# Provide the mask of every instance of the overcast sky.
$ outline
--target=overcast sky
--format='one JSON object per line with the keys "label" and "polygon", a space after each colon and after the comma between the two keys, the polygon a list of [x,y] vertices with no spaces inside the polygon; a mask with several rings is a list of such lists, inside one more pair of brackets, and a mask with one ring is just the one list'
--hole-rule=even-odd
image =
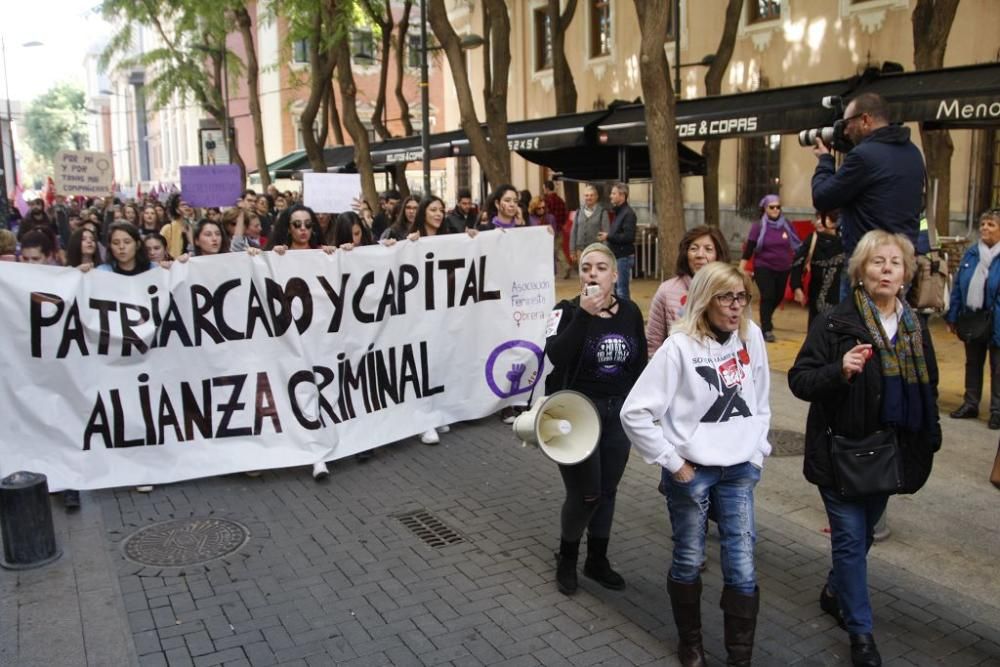
{"label": "overcast sky", "polygon": [[[92,10],[99,5],[99,0],[0,0],[3,5],[3,17],[0,28],[6,47],[6,61],[11,99],[27,103],[59,81],[72,81],[84,88],[85,80],[83,61],[87,51],[107,39],[111,28]],[[42,46],[24,47],[23,43],[40,41]],[[0,97],[5,97],[5,89],[0,87]]]}

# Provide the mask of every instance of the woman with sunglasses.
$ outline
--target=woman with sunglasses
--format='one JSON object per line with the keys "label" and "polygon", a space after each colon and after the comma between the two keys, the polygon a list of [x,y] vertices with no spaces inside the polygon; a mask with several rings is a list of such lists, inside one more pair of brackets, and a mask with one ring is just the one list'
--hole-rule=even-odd
{"label": "woman with sunglasses", "polygon": [[754,256],[754,279],[761,295],[760,312],[760,323],[765,341],[773,343],[776,339],[773,332],[772,315],[783,299],[794,253],[802,243],[791,225],[783,216],[779,195],[769,193],[758,203],[761,211],[760,220],[751,226],[739,267],[741,271],[745,270],[747,261]]}
{"label": "woman with sunglasses", "polygon": [[754,561],[754,489],[760,478],[764,458],[772,451],[768,439],[770,412],[768,400],[770,373],[761,329],[747,317],[752,288],[745,274],[723,262],[713,262],[700,269],[692,278],[685,310],[626,398],[621,413],[622,425],[634,447],[647,463],[662,466],[660,490],[666,497],[674,544],[667,588],[679,637],[678,658],[687,667],[705,664],[701,633],[701,565],[704,560],[709,499],[717,514],[724,585],[720,602],[724,615],[724,640],[730,665],[750,666],[759,601]]}
{"label": "woman with sunglasses", "polygon": [[318,218],[312,209],[301,204],[297,204],[285,209],[279,216],[272,229],[272,233],[266,249],[275,251],[278,255],[283,255],[287,250],[322,249],[329,253],[335,249],[331,246],[323,246]]}

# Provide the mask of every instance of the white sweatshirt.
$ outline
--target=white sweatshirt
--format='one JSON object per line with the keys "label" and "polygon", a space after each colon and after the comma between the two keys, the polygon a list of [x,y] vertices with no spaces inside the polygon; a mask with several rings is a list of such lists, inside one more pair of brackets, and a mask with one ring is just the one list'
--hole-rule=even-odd
{"label": "white sweatshirt", "polygon": [[685,461],[697,465],[728,466],[750,462],[762,468],[763,458],[771,452],[768,436],[770,419],[769,396],[769,369],[766,349],[760,328],[750,321],[746,347],[735,331],[724,345],[708,337],[702,343],[682,333],[673,333],[651,359],[626,399],[621,410],[621,423],[633,445],[647,463],[663,466],[673,473],[680,469]]}

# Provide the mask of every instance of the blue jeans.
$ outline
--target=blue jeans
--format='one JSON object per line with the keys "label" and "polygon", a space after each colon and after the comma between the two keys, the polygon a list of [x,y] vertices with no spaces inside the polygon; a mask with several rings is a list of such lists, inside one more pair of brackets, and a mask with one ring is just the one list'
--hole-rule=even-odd
{"label": "blue jeans", "polygon": [[883,495],[845,501],[836,491],[820,487],[820,491],[830,524],[833,568],[829,574],[827,584],[830,591],[837,597],[848,632],[854,634],[872,633],[872,614],[867,581],[867,554],[873,542],[874,528],[886,508],[888,496]]}
{"label": "blue jeans", "polygon": [[705,544],[709,498],[717,513],[721,547],[721,561],[725,586],[746,594],[754,594],[756,587],[754,552],[756,539],[753,492],[762,472],[750,462],[729,466],[696,466],[694,479],[686,483],[675,481],[668,469],[663,469],[661,486],[666,496],[674,543],[670,578],[681,583],[692,583],[698,580],[705,555]]}
{"label": "blue jeans", "polygon": [[618,276],[615,287],[615,293],[618,298],[625,300],[630,299],[630,280],[631,274],[635,261],[635,255],[631,255],[627,257],[620,257],[616,259]]}

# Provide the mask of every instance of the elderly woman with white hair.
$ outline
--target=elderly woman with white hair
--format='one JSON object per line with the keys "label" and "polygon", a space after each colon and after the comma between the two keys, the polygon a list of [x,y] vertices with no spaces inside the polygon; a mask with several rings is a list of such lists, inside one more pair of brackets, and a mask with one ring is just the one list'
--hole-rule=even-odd
{"label": "elderly woman with white hair", "polygon": [[930,337],[919,319],[902,296],[915,271],[914,247],[905,236],[875,229],[862,236],[849,261],[848,272],[853,289],[850,297],[819,317],[810,330],[787,379],[793,395],[811,403],[806,424],[804,468],[805,479],[818,486],[831,529],[832,568],[820,593],[819,606],[849,633],[852,662],[856,667],[878,667],[882,661],[872,633],[873,623],[867,578],[867,554],[873,542],[874,527],[884,512],[890,494],[916,492],[930,475],[933,454],[941,445],[941,434],[937,403],[937,370]]}
{"label": "elderly woman with white hair", "polygon": [[769,371],[766,347],[760,328],[747,317],[752,288],[746,275],[728,264],[713,261],[699,270],[692,278],[684,314],[675,322],[665,343],[657,350],[624,403],[621,414],[624,429],[645,462],[662,466],[660,490],[666,497],[674,545],[667,586],[679,638],[678,657],[682,665],[693,667],[705,664],[701,633],[701,566],[704,560],[709,497],[718,517],[724,586],[720,603],[724,613],[724,639],[730,665],[751,665],[759,598],[754,559],[755,540],[754,489],[760,478],[764,459],[769,453]]}

